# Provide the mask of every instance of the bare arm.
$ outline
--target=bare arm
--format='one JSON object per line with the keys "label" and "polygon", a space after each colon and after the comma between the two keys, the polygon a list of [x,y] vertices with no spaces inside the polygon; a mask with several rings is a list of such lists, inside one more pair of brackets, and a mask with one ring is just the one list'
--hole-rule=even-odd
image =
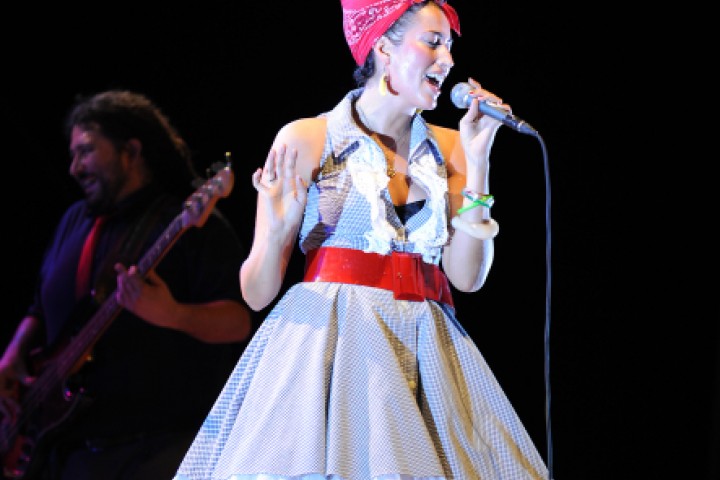
{"label": "bare arm", "polygon": [[307,187],[319,165],[325,134],[326,125],[324,119],[312,118],[292,122],[280,130],[267,157],[263,168],[256,171],[251,179],[258,193],[255,229],[250,253],[240,268],[240,283],[243,297],[252,309],[261,310],[274,300],[280,290],[297,237],[307,199]]}
{"label": "bare arm", "polygon": [[221,343],[243,341],[249,336],[252,327],[250,313],[244,305],[234,300],[220,300],[194,304],[177,302],[163,280],[152,269],[143,280],[138,274],[137,267],[133,266],[126,270],[122,264],[115,264],[118,275],[118,286],[116,292],[118,303],[149,323],[161,327],[182,331],[201,341],[209,343]]}
{"label": "bare arm", "polygon": [[301,221],[306,199],[306,189],[296,172],[297,151],[288,152],[285,145],[272,148],[264,167],[255,172],[252,178],[253,184],[258,192],[256,219],[253,241],[249,255],[242,265],[240,272],[240,283],[243,296],[248,304],[255,310],[260,310],[270,303],[278,293],[283,281]]}
{"label": "bare arm", "polygon": [[[473,100],[472,104],[461,120],[459,131],[441,129],[441,146],[448,161],[449,179],[450,216],[455,217],[459,208],[472,203],[462,196],[463,187],[478,193],[489,194],[489,156],[496,132],[501,124],[497,121],[479,113],[478,100]],[[449,279],[458,290],[467,292],[480,290],[487,277],[494,258],[494,243],[492,238],[480,239],[460,229],[455,229],[450,243],[445,247],[443,255],[443,267]],[[463,212],[460,217],[466,224],[473,225],[490,219],[490,208],[479,206]],[[479,84],[471,80],[476,89],[474,96],[480,100],[489,99],[500,100],[488,92],[479,88]]]}

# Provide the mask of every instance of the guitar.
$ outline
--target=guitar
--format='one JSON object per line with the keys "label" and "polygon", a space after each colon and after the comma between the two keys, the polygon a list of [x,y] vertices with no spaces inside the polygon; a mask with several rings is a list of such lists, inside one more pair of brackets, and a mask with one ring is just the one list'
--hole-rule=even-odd
{"label": "guitar", "polygon": [[[19,402],[10,409],[6,401],[0,408],[0,457],[3,461],[3,478],[30,480],[40,472],[49,449],[49,440],[67,426],[70,420],[89,400],[83,397],[82,389],[70,388],[74,375],[91,357],[92,348],[122,310],[112,292],[78,332],[59,352],[53,355],[40,368],[35,380],[21,393]],[[215,175],[204,183],[185,201],[183,210],[168,226],[137,263],[138,271],[143,277],[157,265],[183,233],[192,227],[203,227],[218,199],[228,196],[233,187],[234,179],[229,160],[229,153],[225,153],[227,162],[213,165]]]}

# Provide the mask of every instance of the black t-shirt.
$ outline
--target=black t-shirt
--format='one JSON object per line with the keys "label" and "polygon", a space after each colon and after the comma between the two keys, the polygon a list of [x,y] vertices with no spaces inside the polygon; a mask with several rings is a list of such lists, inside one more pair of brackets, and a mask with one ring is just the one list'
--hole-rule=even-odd
{"label": "black t-shirt", "polygon": [[[206,344],[175,330],[153,326],[121,308],[91,351],[92,356],[72,378],[72,388],[82,388],[89,402],[80,415],[72,419],[71,433],[78,438],[111,437],[171,430],[196,430],[206,415],[241,353],[244,344]],[[181,234],[156,266],[156,272],[165,281],[176,300],[185,303],[199,303],[221,299],[232,299],[242,302],[237,274],[245,251],[230,224],[215,210],[200,227],[192,225]],[[83,200],[70,207],[61,220],[43,261],[39,279],[36,300],[30,311],[45,321],[50,350],[65,353],[77,348],[79,326],[91,314],[105,316],[101,311],[88,310],[85,302],[76,303],[74,291],[75,274],[82,244],[94,221],[88,214]],[[157,192],[146,190],[133,195],[106,220],[97,248],[93,268],[95,277],[114,263],[122,252],[124,240],[118,241],[143,215],[158,196]],[[139,258],[154,245],[167,243],[161,236],[167,234],[166,227],[182,215],[184,198],[163,204],[139,252]],[[103,277],[112,282],[107,292],[114,290],[114,272]],[[103,307],[114,300],[109,293]],[[76,343],[65,344],[71,336]]]}

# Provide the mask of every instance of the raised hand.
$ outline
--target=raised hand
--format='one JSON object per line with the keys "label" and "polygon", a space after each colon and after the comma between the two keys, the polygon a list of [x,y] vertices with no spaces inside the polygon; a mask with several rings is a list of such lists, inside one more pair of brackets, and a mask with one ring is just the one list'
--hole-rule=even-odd
{"label": "raised hand", "polygon": [[510,106],[503,103],[500,97],[482,88],[478,82],[471,78],[467,80],[474,88],[469,94],[473,100],[465,115],[461,119],[459,123],[459,130],[468,165],[476,165],[483,161],[487,160],[496,132],[502,124],[500,121],[481,113],[479,109],[479,102],[487,101],[511,112]]}
{"label": "raised hand", "polygon": [[307,187],[304,181],[297,174],[296,170],[297,150],[288,151],[285,144],[270,150],[263,168],[256,171],[252,177],[253,186],[259,192],[258,201],[258,213],[262,212],[269,234],[285,236],[294,235],[301,220],[307,199]]}

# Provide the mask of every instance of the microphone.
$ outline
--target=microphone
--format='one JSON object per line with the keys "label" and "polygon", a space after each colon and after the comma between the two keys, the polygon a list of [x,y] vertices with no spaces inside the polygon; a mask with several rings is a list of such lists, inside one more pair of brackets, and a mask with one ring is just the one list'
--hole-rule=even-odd
{"label": "microphone", "polygon": [[[506,110],[486,101],[480,101],[479,106],[480,112],[502,122],[505,125],[521,133],[538,137],[538,132],[525,121],[515,116]],[[451,92],[451,98],[454,105],[458,108],[465,109],[469,107],[473,98],[468,94],[474,87],[466,82],[460,82],[454,86]]]}

